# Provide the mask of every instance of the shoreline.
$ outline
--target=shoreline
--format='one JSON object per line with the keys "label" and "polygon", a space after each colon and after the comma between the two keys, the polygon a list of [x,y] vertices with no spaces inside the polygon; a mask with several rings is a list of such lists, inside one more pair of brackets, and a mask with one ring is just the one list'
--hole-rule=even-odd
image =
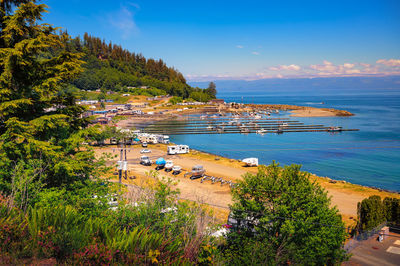
{"label": "shoreline", "polygon": [[[176,188],[180,190],[182,198],[216,207],[217,206],[226,210],[232,202],[231,194],[229,185],[212,184],[210,180],[202,182],[199,179],[191,180],[183,174],[190,171],[191,167],[198,164],[202,165],[206,170],[207,175],[221,177],[227,180],[234,182],[241,179],[245,173],[257,174],[258,167],[244,167],[244,164],[239,160],[221,156],[211,153],[192,149],[189,154],[170,155],[166,155],[166,150],[167,144],[150,144],[148,149],[153,151],[147,155],[154,161],[161,156],[167,160],[173,160],[174,164],[182,167],[183,172],[176,176],[162,170],[157,171],[163,176],[177,181]],[[310,181],[315,181],[326,191],[331,199],[331,207],[336,206],[342,216],[343,221],[349,226],[355,225],[357,216],[357,203],[372,195],[377,195],[382,198],[389,197],[400,198],[399,192],[389,191],[347,182],[343,180],[335,180],[328,177],[321,177],[309,172],[310,176]],[[145,174],[154,169],[154,165],[150,167],[139,164],[141,145],[135,145],[130,153],[127,154],[130,173],[134,175],[136,179],[122,181],[129,184],[143,185],[150,178]],[[112,152],[113,146],[94,149],[98,155],[104,152]],[[114,159],[108,163],[116,163],[116,159]],[[111,178],[116,178],[116,176],[111,176]]]}
{"label": "shoreline", "polygon": [[[319,178],[324,179],[328,181],[333,184],[337,183],[348,184],[356,186],[360,186],[360,187],[369,189],[376,190],[379,192],[383,192],[400,195],[400,191],[391,190],[372,186],[365,185],[354,183],[349,182],[343,179],[335,179],[328,176],[319,176],[313,173],[305,171],[302,172],[306,172],[310,174],[310,176]],[[241,162],[241,160],[222,156],[217,154],[211,153],[207,151],[195,149],[191,149],[191,151],[199,152],[203,154],[215,157],[227,159],[226,160]],[[172,145],[176,145],[173,143],[169,144]],[[259,165],[263,165],[265,164],[261,164]]]}
{"label": "shoreline", "polygon": [[[157,121],[174,118],[180,120],[185,120],[185,115],[192,114],[221,114],[230,113],[253,112],[259,110],[274,110],[291,111],[291,116],[313,117],[330,116],[351,116],[355,115],[347,111],[333,109],[301,106],[287,105],[244,104],[235,109],[226,105],[212,105],[197,107],[189,107],[189,109],[183,109],[182,106],[168,106],[166,109],[161,106],[143,111],[154,111],[156,115],[148,115],[140,117],[134,117],[130,116],[127,120],[119,121],[118,125],[125,128],[129,128],[157,123]],[[320,176],[310,173],[310,180],[314,180],[323,187],[331,198],[332,206],[337,206],[346,224],[353,225],[357,216],[357,203],[372,195],[378,195],[383,198],[388,197],[400,198],[400,192],[372,186],[351,183],[347,181],[333,178]],[[193,165],[198,164],[203,165],[207,172],[207,174],[233,181],[241,178],[241,176],[247,172],[254,174],[257,172],[257,168],[245,167],[238,160],[221,156],[217,154],[208,152],[206,148],[197,150],[191,149],[190,154],[178,155],[170,156],[166,154],[166,144],[150,144],[148,148],[154,151],[150,154],[152,160],[158,158],[157,156],[172,160],[176,164],[189,171]],[[190,180],[181,176],[173,176],[162,171],[162,176],[167,176],[179,181],[177,187],[182,191],[182,197],[191,200],[205,203],[211,205],[221,205],[227,208],[231,203],[230,189],[225,185],[210,185],[211,181],[200,182],[200,180]],[[135,151],[137,154],[132,170],[135,175],[145,178],[145,172],[155,167],[144,167],[138,164],[140,146],[136,146]],[[178,112],[174,107],[182,109]]]}
{"label": "shoreline", "polygon": [[280,110],[287,111],[291,111],[293,117],[318,117],[341,116],[345,117],[350,116],[354,116],[354,114],[348,111],[331,108],[323,108],[307,106],[290,105],[282,104],[244,104],[251,108],[267,108]]}

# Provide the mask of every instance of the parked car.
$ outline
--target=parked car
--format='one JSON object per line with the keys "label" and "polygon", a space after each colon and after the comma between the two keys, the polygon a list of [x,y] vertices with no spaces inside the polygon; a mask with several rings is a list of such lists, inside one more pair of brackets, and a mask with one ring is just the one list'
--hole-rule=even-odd
{"label": "parked car", "polygon": [[141,156],[140,164],[147,166],[151,166],[152,162],[148,156]]}
{"label": "parked car", "polygon": [[151,150],[147,149],[142,149],[140,152],[141,154],[146,153],[151,153]]}
{"label": "parked car", "polygon": [[142,145],[142,147],[147,148],[148,146],[149,145],[145,142],[143,142]]}

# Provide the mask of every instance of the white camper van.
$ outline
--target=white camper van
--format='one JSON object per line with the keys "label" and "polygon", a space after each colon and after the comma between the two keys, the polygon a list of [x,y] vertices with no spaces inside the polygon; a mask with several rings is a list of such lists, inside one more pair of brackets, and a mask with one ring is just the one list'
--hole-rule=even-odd
{"label": "white camper van", "polygon": [[157,142],[160,143],[165,144],[169,144],[169,136],[165,135],[155,135],[157,139]]}
{"label": "white camper van", "polygon": [[187,145],[176,145],[172,146],[168,146],[168,153],[169,155],[182,154],[189,153],[189,146]]}

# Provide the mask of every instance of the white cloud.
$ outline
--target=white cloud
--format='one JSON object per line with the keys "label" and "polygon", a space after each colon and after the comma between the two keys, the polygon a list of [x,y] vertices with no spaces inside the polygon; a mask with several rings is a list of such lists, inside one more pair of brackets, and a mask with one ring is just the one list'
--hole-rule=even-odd
{"label": "white cloud", "polygon": [[323,60],[323,64],[328,66],[331,65],[332,65],[332,63],[326,60]]}
{"label": "white cloud", "polygon": [[378,64],[382,64],[387,66],[394,67],[400,66],[400,59],[388,59],[390,60],[385,59],[381,59],[375,62]]}
{"label": "white cloud", "polygon": [[253,51],[252,54],[255,55],[260,55],[260,53],[256,51]]}
{"label": "white cloud", "polygon": [[371,64],[364,63],[360,63],[360,65],[366,68],[370,68],[371,66]]}
{"label": "white cloud", "polygon": [[[122,5],[120,9],[119,10],[115,12],[111,12],[108,16],[108,21],[114,28],[120,32],[123,39],[127,39],[133,35],[137,35],[139,33],[139,29],[134,19],[134,13],[129,7]],[[136,4],[132,3],[128,3],[130,7],[132,7],[138,10],[139,6]]]}
{"label": "white cloud", "polygon": [[323,65],[310,65],[310,68],[323,73],[328,72],[328,73],[332,72],[336,72],[338,69],[338,67],[333,65],[334,64],[326,60],[324,60],[323,63]]}
{"label": "white cloud", "polygon": [[344,63],[343,66],[345,68],[350,69],[354,67],[356,65],[354,64],[348,63]]}
{"label": "white cloud", "polygon": [[253,80],[275,78],[302,78],[325,77],[337,77],[360,76],[377,76],[400,75],[400,60],[390,59],[389,60],[381,59],[374,64],[360,63],[356,62],[352,63],[345,63],[337,65],[325,60],[320,64],[316,64],[308,66],[300,66],[295,64],[272,66],[257,72],[239,75],[235,74],[226,73],[214,75],[187,75],[186,77],[190,80],[202,80],[204,81],[221,79],[226,80]]}
{"label": "white cloud", "polygon": [[359,74],[362,72],[358,69],[348,69],[344,71],[346,72],[344,73],[349,74]]}
{"label": "white cloud", "polygon": [[300,66],[293,64],[289,65],[280,65],[276,67],[269,67],[269,70],[274,71],[279,71],[283,70],[292,71],[298,71],[302,68]]}
{"label": "white cloud", "polygon": [[245,47],[241,45],[237,45],[236,48],[237,48],[241,49]]}

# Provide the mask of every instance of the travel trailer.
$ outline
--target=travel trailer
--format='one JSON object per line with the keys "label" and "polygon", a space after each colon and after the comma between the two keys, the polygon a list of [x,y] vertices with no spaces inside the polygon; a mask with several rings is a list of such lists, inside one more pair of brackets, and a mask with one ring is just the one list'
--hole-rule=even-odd
{"label": "travel trailer", "polygon": [[169,136],[165,135],[156,135],[157,141],[159,143],[165,144],[169,144],[170,140],[169,141]]}
{"label": "travel trailer", "polygon": [[241,161],[243,162],[247,165],[246,166],[252,167],[253,166],[258,166],[258,158],[246,158]]}
{"label": "travel trailer", "polygon": [[176,145],[172,146],[168,146],[168,153],[169,155],[182,154],[189,153],[189,146],[187,145]]}

